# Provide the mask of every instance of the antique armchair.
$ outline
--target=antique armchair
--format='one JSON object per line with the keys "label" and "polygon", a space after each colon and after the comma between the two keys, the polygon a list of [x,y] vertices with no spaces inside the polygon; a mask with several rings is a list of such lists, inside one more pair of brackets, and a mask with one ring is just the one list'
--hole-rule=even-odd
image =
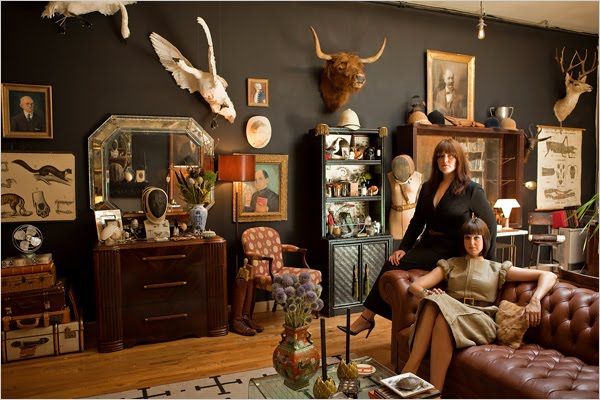
{"label": "antique armchair", "polygon": [[[241,237],[244,255],[250,262],[254,261],[254,283],[256,288],[271,291],[272,284],[274,276],[286,273],[297,275],[304,271],[310,272],[311,280],[314,284],[318,284],[322,281],[321,271],[310,268],[306,260],[307,249],[302,248],[289,244],[282,244],[279,233],[274,229],[267,227],[254,227],[244,231]],[[283,252],[290,253],[298,253],[301,257],[302,267],[284,266]],[[273,306],[273,312],[276,308],[276,302]]]}

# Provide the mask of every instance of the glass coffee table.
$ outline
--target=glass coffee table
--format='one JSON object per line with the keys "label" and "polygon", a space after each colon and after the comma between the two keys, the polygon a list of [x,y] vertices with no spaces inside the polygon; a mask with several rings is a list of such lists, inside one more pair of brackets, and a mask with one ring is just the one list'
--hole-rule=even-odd
{"label": "glass coffee table", "polygon": [[[299,391],[295,391],[284,385],[284,379],[279,374],[275,374],[259,378],[254,378],[249,380],[248,395],[248,399],[313,399],[314,397],[312,392],[314,383],[321,374],[320,368],[310,381],[309,385]],[[370,364],[376,368],[375,372],[368,376],[362,376],[359,378],[360,386],[359,398],[369,399],[368,392],[377,388],[381,385],[380,380],[396,375],[394,372],[370,357],[351,358],[352,360],[358,363]],[[336,384],[340,384],[337,376],[337,371],[338,363],[328,365],[328,377],[332,377]]]}

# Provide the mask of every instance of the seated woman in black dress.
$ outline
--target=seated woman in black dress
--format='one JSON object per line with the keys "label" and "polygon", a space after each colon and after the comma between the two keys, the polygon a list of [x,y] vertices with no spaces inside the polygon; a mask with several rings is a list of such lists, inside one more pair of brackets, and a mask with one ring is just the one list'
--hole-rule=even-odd
{"label": "seated woman in black dress", "polygon": [[[491,244],[485,257],[492,260],[495,252],[496,222],[494,213],[481,186],[470,180],[470,173],[467,158],[459,142],[451,138],[440,141],[433,152],[431,178],[423,184],[417,202],[415,213],[402,240],[399,249],[393,252],[383,267],[364,303],[365,308],[359,318],[355,319],[350,328],[352,336],[368,329],[367,338],[375,324],[374,318],[375,313],[391,320],[391,307],[381,299],[378,284],[383,273],[395,269],[421,269],[432,270],[439,259],[447,259],[463,254],[462,236],[460,230],[463,224],[474,216],[481,218],[490,228]],[[345,326],[337,326],[345,332]]]}

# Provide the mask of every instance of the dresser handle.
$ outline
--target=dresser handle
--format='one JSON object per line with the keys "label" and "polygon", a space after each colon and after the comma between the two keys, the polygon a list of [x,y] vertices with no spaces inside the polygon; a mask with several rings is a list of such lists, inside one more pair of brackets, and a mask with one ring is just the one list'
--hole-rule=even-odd
{"label": "dresser handle", "polygon": [[142,257],[142,260],[145,261],[167,260],[183,259],[187,258],[185,254],[180,254],[176,255],[172,255],[156,256]]}
{"label": "dresser handle", "polygon": [[162,316],[152,317],[147,317],[143,320],[146,322],[154,322],[166,320],[176,319],[187,318],[189,314],[185,313],[180,313],[182,314],[174,314]]}
{"label": "dresser handle", "polygon": [[165,288],[176,287],[185,286],[188,284],[187,281],[177,281],[175,282],[169,282],[165,283],[155,284],[144,285],[143,288],[146,289],[156,289]]}

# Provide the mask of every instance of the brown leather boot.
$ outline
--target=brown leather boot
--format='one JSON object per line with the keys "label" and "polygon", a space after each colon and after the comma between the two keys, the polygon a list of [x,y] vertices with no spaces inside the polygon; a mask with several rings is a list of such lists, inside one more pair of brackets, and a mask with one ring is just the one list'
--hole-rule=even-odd
{"label": "brown leather boot", "polygon": [[256,330],[248,326],[244,321],[242,313],[246,296],[247,287],[249,282],[240,272],[242,272],[241,268],[234,282],[232,293],[231,315],[230,318],[230,331],[236,333],[247,336],[252,336],[256,334]]}
{"label": "brown leather boot", "polygon": [[252,320],[254,301],[254,296],[255,288],[253,272],[251,272],[250,275],[251,277],[247,283],[246,288],[245,300],[242,315],[243,313],[243,319],[247,326],[251,328],[260,333],[264,330],[262,326],[259,325]]}

